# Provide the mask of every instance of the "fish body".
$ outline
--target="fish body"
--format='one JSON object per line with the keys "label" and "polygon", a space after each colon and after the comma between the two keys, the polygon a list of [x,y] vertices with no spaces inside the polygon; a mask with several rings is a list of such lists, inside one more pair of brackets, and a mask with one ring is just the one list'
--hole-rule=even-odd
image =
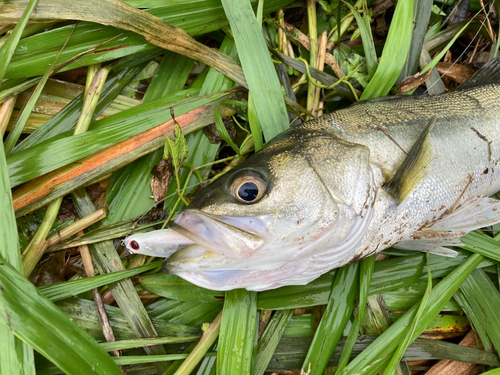
{"label": "fish body", "polygon": [[474,229],[500,222],[499,203],[487,197],[500,190],[500,105],[499,60],[494,60],[459,90],[434,97],[391,98],[360,103],[289,129],[269,142],[266,147],[198,193],[187,209],[180,213],[171,229],[196,243],[176,252],[165,261],[164,269],[202,287],[218,290],[245,288],[249,290],[265,290],[287,285],[306,284],[331,269],[356,261],[392,246],[453,256],[454,251],[441,246],[460,244],[459,237]]}

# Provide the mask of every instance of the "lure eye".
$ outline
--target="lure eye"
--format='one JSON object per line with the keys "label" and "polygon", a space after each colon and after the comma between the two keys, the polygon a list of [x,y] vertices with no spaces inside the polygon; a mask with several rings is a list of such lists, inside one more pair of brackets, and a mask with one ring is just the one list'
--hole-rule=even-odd
{"label": "lure eye", "polygon": [[138,250],[140,249],[140,245],[137,243],[138,242],[134,240],[130,242],[130,247],[134,250]]}
{"label": "lure eye", "polygon": [[266,189],[267,184],[262,178],[257,176],[251,175],[241,176],[234,180],[229,189],[231,194],[238,199],[241,203],[253,203],[259,200],[262,196]]}

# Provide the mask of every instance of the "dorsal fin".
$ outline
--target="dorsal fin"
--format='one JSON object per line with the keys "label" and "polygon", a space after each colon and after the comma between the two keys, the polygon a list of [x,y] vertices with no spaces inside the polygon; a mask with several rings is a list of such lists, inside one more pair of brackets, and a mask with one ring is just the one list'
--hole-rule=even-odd
{"label": "dorsal fin", "polygon": [[500,57],[489,62],[480,69],[468,80],[461,85],[457,90],[461,90],[468,89],[489,84],[496,84],[500,83]]}
{"label": "dorsal fin", "polygon": [[436,121],[436,117],[433,117],[417,139],[403,161],[390,181],[386,186],[385,189],[394,196],[399,205],[414,189],[418,185],[422,178],[425,170],[428,164],[427,160],[430,155],[426,142],[428,136]]}

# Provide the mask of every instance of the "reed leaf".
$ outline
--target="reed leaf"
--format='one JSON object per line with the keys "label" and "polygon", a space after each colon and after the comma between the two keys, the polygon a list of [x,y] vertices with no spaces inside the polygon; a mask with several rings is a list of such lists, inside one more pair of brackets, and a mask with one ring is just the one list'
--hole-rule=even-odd
{"label": "reed leaf", "polygon": [[[66,373],[122,374],[120,370],[103,348],[81,328],[76,325],[70,318],[59,310],[30,283],[23,275],[7,264],[4,259],[0,257],[0,307],[0,323],[11,331],[19,338],[30,345]],[[36,314],[30,313],[36,310]]]}
{"label": "reed leaf", "polygon": [[387,95],[399,76],[405,63],[407,54],[410,47],[413,27],[413,6],[414,0],[398,2],[393,17],[382,55],[377,70],[362,95],[360,99],[363,100]]}

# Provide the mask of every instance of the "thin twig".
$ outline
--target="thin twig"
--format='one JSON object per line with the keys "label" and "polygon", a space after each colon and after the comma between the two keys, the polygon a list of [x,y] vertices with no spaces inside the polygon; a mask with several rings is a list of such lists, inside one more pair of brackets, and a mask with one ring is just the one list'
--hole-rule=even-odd
{"label": "thin twig", "polygon": [[[295,37],[295,38],[302,46],[308,50],[310,50],[310,41],[308,37],[299,30],[293,26],[285,22],[284,30],[289,33],[287,34]],[[327,52],[325,55],[325,63],[331,67],[337,77],[340,79],[345,76],[339,65],[337,61],[333,55]]]}
{"label": "thin twig", "polygon": [[[325,61],[328,38],[327,40],[327,33],[325,30],[321,35],[319,39],[318,52],[318,56],[317,69],[323,72]],[[317,105],[313,112],[317,117],[322,116],[323,112],[322,109],[324,105],[324,101],[320,101],[321,89],[316,87],[315,94],[314,103]]]}
{"label": "thin twig", "polygon": [[[92,292],[98,315],[99,321],[101,325],[104,336],[107,342],[112,342],[116,341],[111,325],[108,318],[107,313],[100,294],[97,288],[93,288]],[[85,272],[87,277],[91,277],[95,276],[94,266],[91,257],[88,246],[87,245],[83,245],[79,247],[80,254],[84,265]],[[120,351],[115,350],[111,352],[115,356],[121,356]],[[84,233],[83,231],[78,234],[83,235]]]}

